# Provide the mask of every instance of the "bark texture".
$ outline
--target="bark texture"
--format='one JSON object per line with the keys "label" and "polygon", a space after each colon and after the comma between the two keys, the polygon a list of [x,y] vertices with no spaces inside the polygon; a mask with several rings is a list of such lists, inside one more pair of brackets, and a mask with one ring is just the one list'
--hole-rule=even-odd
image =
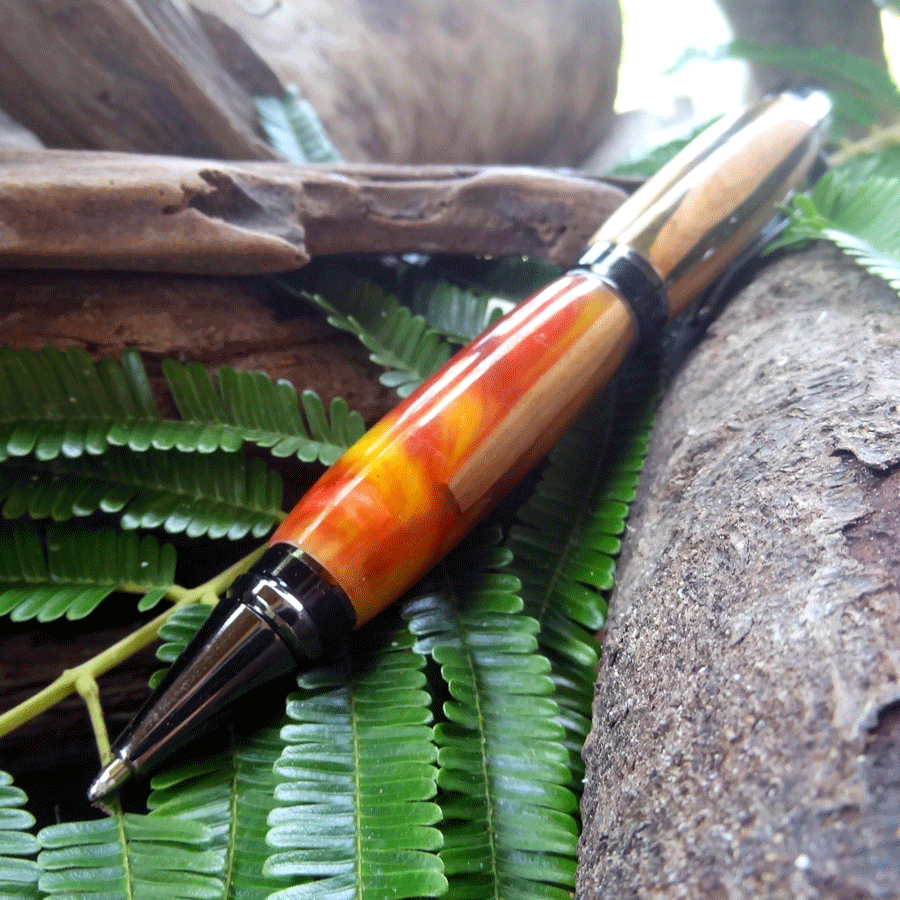
{"label": "bark texture", "polygon": [[900,898],[900,558],[897,551],[900,520],[900,302],[893,293],[835,254],[819,250],[777,262],[736,300],[683,370],[663,403],[632,517],[611,612],[591,731],[585,750],[587,776],[578,898],[803,898]]}
{"label": "bark texture", "polygon": [[235,163],[132,154],[0,150],[0,265],[11,267],[55,267],[212,274],[274,272],[300,267],[315,255],[360,252],[456,252],[482,255],[532,254],[565,264],[575,261],[595,230],[625,197],[620,189],[591,177],[520,167],[410,166],[297,166],[286,163]]}

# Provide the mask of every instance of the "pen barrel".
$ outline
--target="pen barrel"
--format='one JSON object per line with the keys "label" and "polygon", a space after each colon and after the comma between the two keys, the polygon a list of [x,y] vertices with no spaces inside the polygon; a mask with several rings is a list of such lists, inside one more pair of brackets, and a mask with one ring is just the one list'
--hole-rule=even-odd
{"label": "pen barrel", "polygon": [[359,625],[373,617],[444,556],[544,454],[591,397],[611,377],[638,336],[634,316],[618,291],[589,272],[574,272],[560,278],[514,309],[458,354],[343,455],[308,492],[274,534],[270,544],[295,544],[327,571],[350,599]]}
{"label": "pen barrel", "polygon": [[670,318],[678,314],[734,260],[792,191],[804,181],[819,150],[832,105],[824,93],[813,92],[804,97],[782,93],[712,125],[628,198],[597,231],[591,242],[627,245],[648,261],[666,285],[670,300]]}

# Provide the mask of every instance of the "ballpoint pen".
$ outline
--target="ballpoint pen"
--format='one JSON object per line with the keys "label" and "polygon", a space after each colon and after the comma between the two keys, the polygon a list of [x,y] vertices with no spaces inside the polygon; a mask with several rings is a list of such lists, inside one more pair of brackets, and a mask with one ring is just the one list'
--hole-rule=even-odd
{"label": "ballpoint pen", "polygon": [[132,773],[146,771],[189,740],[199,726],[247,691],[313,661],[390,604],[443,557],[544,454],[593,395],[605,384],[635,344],[648,338],[680,312],[739,254],[792,190],[803,181],[817,155],[830,108],[827,96],[816,91],[804,97],[786,94],[771,98],[706,130],[634,194],[600,227],[577,266],[520,304],[460,352],[357,442],[318,480],[277,529],[260,559],[234,585],[112,748],[112,756],[89,790],[95,803],[118,788]]}

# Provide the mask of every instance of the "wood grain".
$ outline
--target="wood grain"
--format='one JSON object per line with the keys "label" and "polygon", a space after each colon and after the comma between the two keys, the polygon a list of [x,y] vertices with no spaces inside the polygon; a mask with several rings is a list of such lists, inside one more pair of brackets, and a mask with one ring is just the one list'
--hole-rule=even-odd
{"label": "wood grain", "polygon": [[211,274],[245,274],[283,271],[301,266],[313,255],[361,252],[455,252],[482,255],[531,254],[565,264],[576,260],[591,235],[623,199],[623,191],[601,180],[575,174],[522,167],[327,165],[300,167],[285,163],[231,163],[146,155],[52,151],[0,150],[0,267],[100,269]]}

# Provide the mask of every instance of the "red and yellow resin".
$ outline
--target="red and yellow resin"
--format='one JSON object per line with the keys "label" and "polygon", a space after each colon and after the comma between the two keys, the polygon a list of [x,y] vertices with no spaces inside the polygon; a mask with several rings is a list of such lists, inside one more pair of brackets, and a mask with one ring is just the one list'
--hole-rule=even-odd
{"label": "red and yellow resin", "polygon": [[637,337],[629,310],[618,295],[589,274],[573,273],[554,282],[521,304],[465,348],[354,445],[314,484],[270,540],[295,544],[317,561],[349,596],[361,625],[387,606],[440,559],[499,501],[547,450],[595,392],[610,378]]}

